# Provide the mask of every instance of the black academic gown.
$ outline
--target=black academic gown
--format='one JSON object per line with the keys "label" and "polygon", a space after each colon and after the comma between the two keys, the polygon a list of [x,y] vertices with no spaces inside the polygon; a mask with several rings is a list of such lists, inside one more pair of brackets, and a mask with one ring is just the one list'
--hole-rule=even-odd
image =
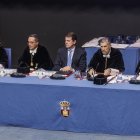
{"label": "black academic gown", "polygon": [[2,47],[0,47],[0,64],[2,64],[6,69],[8,66],[8,57],[4,48]]}
{"label": "black academic gown", "polygon": [[33,68],[42,68],[47,70],[51,70],[53,66],[53,64],[49,54],[47,50],[44,46],[39,45],[37,49],[37,52],[34,54],[33,59],[33,66],[31,66],[31,56],[30,52],[29,47],[26,47],[22,55],[19,59],[18,62],[19,66],[24,64],[25,65],[29,66]]}
{"label": "black academic gown", "polygon": [[88,66],[90,68],[92,68],[98,72],[99,72],[103,73],[105,69],[105,63],[108,65],[106,65],[106,69],[108,68],[112,68],[117,69],[121,72],[123,72],[125,70],[123,58],[121,53],[118,49],[112,48],[111,49],[110,58],[107,58],[107,64],[106,62],[106,58],[104,57],[103,56],[102,51],[101,53],[101,49],[97,50],[97,51],[93,56]]}

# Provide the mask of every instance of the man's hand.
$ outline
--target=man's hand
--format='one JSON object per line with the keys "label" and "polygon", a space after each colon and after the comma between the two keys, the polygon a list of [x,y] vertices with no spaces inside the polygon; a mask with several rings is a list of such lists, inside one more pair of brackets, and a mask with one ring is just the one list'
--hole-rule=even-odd
{"label": "man's hand", "polygon": [[70,66],[66,66],[60,69],[62,71],[73,71],[73,70]]}
{"label": "man's hand", "polygon": [[105,76],[109,76],[111,72],[111,69],[109,68],[104,70],[104,74]]}
{"label": "man's hand", "polygon": [[94,76],[95,72],[93,68],[92,67],[89,71],[88,69],[88,73],[92,78]]}
{"label": "man's hand", "polygon": [[0,65],[0,69],[3,69],[4,67],[1,63]]}

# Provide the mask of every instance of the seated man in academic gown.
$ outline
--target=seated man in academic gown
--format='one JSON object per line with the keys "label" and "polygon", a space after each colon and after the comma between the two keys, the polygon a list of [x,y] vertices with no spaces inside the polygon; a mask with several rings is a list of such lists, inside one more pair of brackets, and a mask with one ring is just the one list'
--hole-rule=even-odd
{"label": "seated man in academic gown", "polygon": [[38,35],[34,34],[30,34],[32,35],[29,35],[28,40],[28,45],[25,49],[22,55],[19,59],[18,62],[19,66],[29,66],[31,70],[35,69],[42,68],[46,70],[51,70],[53,66],[53,64],[49,54],[47,50],[44,46],[39,45],[39,40]]}
{"label": "seated man in academic gown", "polygon": [[65,47],[59,48],[57,54],[56,60],[55,61],[53,70],[60,71],[75,71],[77,70],[83,72],[86,70],[86,52],[83,48],[79,47],[76,47],[77,37],[75,33],[73,32],[69,32],[65,37]]}
{"label": "seated man in academic gown", "polygon": [[2,42],[0,42],[0,68],[7,68],[8,66],[8,57],[4,48],[3,47]]}
{"label": "seated man in academic gown", "polygon": [[88,69],[88,74],[93,77],[94,74],[97,73],[102,73],[106,76],[112,75],[116,74],[121,73],[125,70],[124,65],[123,57],[122,56],[121,52],[117,49],[111,47],[111,43],[109,39],[105,37],[100,40],[99,41],[100,49],[98,50],[97,51],[93,56],[88,66],[89,70]]}

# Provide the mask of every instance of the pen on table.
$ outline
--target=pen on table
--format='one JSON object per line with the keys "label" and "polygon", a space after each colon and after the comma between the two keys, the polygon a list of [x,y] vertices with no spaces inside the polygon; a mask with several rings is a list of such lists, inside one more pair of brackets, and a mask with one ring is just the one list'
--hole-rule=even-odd
{"label": "pen on table", "polygon": [[104,85],[106,85],[111,81],[116,78],[117,75],[115,75],[115,76],[108,80]]}

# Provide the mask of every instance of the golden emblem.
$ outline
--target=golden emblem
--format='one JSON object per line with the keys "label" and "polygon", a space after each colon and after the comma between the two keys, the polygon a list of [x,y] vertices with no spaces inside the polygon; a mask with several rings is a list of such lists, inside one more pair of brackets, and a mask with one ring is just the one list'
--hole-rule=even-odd
{"label": "golden emblem", "polygon": [[61,111],[60,111],[62,116],[64,117],[68,117],[70,113],[70,102],[66,101],[62,101],[58,104],[60,104]]}

